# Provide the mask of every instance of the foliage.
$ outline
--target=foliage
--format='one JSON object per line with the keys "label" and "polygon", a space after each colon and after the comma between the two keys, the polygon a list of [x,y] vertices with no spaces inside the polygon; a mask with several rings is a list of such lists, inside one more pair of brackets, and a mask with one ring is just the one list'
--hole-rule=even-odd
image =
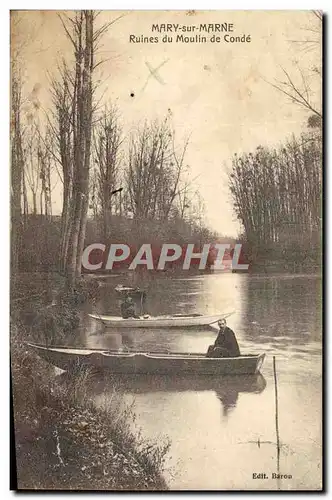
{"label": "foliage", "polygon": [[130,406],[123,405],[120,395],[115,392],[108,407],[100,409],[96,407],[86,389],[92,373],[82,371],[63,380],[54,378],[53,369],[29,351],[20,341],[22,337],[22,329],[12,325],[11,349],[12,355],[12,373],[18,481],[19,488],[34,489],[88,489],[105,490],[134,489],[138,490],[167,489],[162,473],[169,444],[147,442],[132,430],[133,412]]}
{"label": "foliage", "polygon": [[[109,229],[110,235],[108,239],[104,240],[104,224],[102,218],[88,219],[86,231],[85,246],[98,242],[107,244],[112,243],[125,243],[134,248],[138,247],[143,243],[150,243],[157,246],[167,242],[181,245],[191,243],[198,245],[202,242],[213,242],[217,238],[216,234],[205,227],[202,221],[202,216],[197,209],[195,218],[187,216],[183,219],[177,215],[167,220],[142,219],[138,225],[135,220],[122,216],[112,215],[109,220]],[[26,221],[22,230],[21,243],[18,254],[19,268],[20,272],[33,272],[37,271],[48,272],[53,272],[57,270],[59,247],[59,238],[61,222],[59,217],[53,216],[47,220],[40,216],[29,216]]]}
{"label": "foliage", "polygon": [[112,213],[117,212],[122,214],[122,194],[123,187],[119,185],[121,176],[120,162],[123,157],[123,152],[121,148],[123,139],[121,126],[119,122],[118,111],[116,107],[112,106],[109,110],[106,106],[98,118],[93,131],[94,143],[93,153],[94,159],[94,169],[91,176],[92,192],[90,199],[90,204],[95,220],[98,216],[102,219],[103,225],[103,236],[105,240],[109,237],[111,228],[110,225]]}
{"label": "foliage", "polygon": [[184,160],[188,142],[186,141],[181,152],[177,151],[175,147],[175,137],[170,125],[168,117],[161,122],[156,121],[151,123],[145,122],[142,127],[138,127],[131,135],[128,156],[128,168],[125,173],[127,193],[128,210],[136,220],[147,219],[167,220],[175,206],[176,199],[179,195],[179,182],[185,169]]}
{"label": "foliage", "polygon": [[278,148],[272,149],[258,147],[254,153],[244,154],[240,156],[234,156],[229,180],[231,192],[237,217],[243,225],[245,232],[245,237],[253,258],[264,255],[279,254],[278,258],[293,260],[299,259],[303,261],[307,258],[315,260],[319,257],[321,221],[322,187],[322,146],[320,133],[305,133],[298,139],[294,137]]}
{"label": "foliage", "polygon": [[[54,368],[28,349],[27,341],[50,343],[68,343],[77,330],[79,318],[77,305],[87,299],[94,300],[98,294],[98,284],[84,278],[76,282],[75,287],[68,290],[66,281],[55,275],[47,275],[39,282],[30,275],[21,278],[20,284],[15,281],[11,311],[11,368],[14,409],[16,456],[19,488],[34,489],[92,489],[101,490],[124,489],[168,489],[162,475],[165,456],[169,448],[169,442],[148,442],[133,427],[135,416],[132,405],[124,404],[121,394],[117,392],[114,384],[113,395],[108,397],[108,404],[101,408],[96,407],[89,384],[93,376],[92,371],[82,369],[55,377]],[[51,288],[56,302],[50,305],[47,293]],[[108,396],[113,385],[111,378],[108,382]]]}
{"label": "foliage", "polygon": [[[30,274],[24,275],[18,275],[18,279],[14,282],[11,296],[11,320],[16,326],[20,326],[27,336],[26,340],[51,344],[60,344],[72,342],[77,334],[80,320],[80,310],[78,306],[87,301],[92,302],[98,298],[99,286],[96,281],[82,278],[76,283],[74,288],[68,289],[66,281],[63,277],[52,274],[43,276]],[[30,284],[33,279],[35,284]]]}

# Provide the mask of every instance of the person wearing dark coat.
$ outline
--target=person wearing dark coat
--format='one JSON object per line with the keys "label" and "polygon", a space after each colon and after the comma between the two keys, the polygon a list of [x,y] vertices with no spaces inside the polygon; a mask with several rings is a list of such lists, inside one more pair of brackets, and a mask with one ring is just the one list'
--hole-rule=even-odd
{"label": "person wearing dark coat", "polygon": [[234,333],[226,324],[226,320],[223,319],[218,322],[219,330],[218,335],[213,346],[210,346],[207,355],[209,357],[235,357],[240,356],[240,350]]}
{"label": "person wearing dark coat", "polygon": [[121,314],[124,319],[133,318],[138,318],[137,314],[136,316],[135,305],[133,300],[128,294],[125,299],[121,304]]}

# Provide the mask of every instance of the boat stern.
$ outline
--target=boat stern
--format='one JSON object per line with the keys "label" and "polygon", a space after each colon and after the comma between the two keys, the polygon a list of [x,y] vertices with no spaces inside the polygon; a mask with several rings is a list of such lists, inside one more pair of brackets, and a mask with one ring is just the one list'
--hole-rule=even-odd
{"label": "boat stern", "polygon": [[255,373],[260,373],[262,367],[265,359],[265,353],[263,353],[258,356],[256,366]]}

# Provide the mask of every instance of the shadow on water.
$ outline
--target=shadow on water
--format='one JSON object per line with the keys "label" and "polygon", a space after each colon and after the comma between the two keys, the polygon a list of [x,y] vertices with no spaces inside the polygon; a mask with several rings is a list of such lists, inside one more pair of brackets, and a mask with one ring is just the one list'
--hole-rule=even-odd
{"label": "shadow on water", "polygon": [[[259,394],[263,392],[266,387],[266,381],[262,374],[258,374],[247,376],[228,376],[218,379],[208,376],[204,376],[166,375],[120,375],[109,373],[100,373],[96,372],[91,374],[87,379],[85,389],[87,394],[94,396],[102,395],[108,399],[115,392],[132,395],[162,393],[206,392],[214,392],[221,404],[223,411],[223,415],[227,416],[230,410],[235,408],[238,400],[239,394],[246,393]],[[57,376],[58,382],[65,384],[72,381],[73,374],[63,373]]]}
{"label": "shadow on water", "polygon": [[[164,314],[191,313],[214,314],[235,309],[227,324],[235,331],[242,354],[266,352],[267,358],[263,368],[264,377],[232,377],[217,379],[209,377],[131,376],[88,376],[83,388],[97,406],[111,401],[115,393],[125,404],[134,397],[137,421],[147,438],[159,437],[161,429],[172,441],[172,456],[179,465],[177,481],[169,480],[172,488],[186,489],[190,487],[232,489],[236,485],[245,489],[264,488],[274,490],[280,486],[271,478],[262,485],[252,478],[253,471],[281,472],[291,475],[292,479],[282,480],[280,489],[295,490],[319,488],[321,466],[321,399],[322,279],[316,276],[266,276],[226,274],[172,278],[157,276],[153,278],[132,280],[123,276],[101,279],[101,298],[97,304],[87,303],[82,308],[81,322],[74,340],[75,346],[91,348],[187,352],[205,352],[217,335],[217,331],[159,330],[116,331],[103,329],[99,321],[91,320],[86,313],[93,312],[120,315],[120,299],[113,289],[120,283],[143,288],[148,292],[146,309],[151,316]],[[30,294],[42,294],[44,284],[34,280],[29,275],[27,282],[28,293],[23,294],[28,310]],[[275,356],[278,362],[278,392],[276,398],[271,359]],[[63,374],[57,377],[63,384],[72,382],[72,375]],[[44,300],[46,305],[52,301],[51,289]]]}
{"label": "shadow on water", "polygon": [[[223,312],[232,305],[233,302],[228,295],[227,290],[228,287],[222,289],[222,293],[218,293],[216,298],[214,289],[207,286],[206,280],[210,278],[213,282],[213,276],[199,276],[194,279],[192,278],[174,279],[174,276],[163,275],[144,275],[136,278],[135,283],[126,276],[118,280],[103,281],[102,285],[100,301],[95,305],[95,312],[113,315],[120,315],[120,309],[121,297],[115,290],[115,284],[121,284],[127,286],[137,286],[146,291],[147,297],[144,306],[144,311],[141,310],[141,304],[138,298],[136,304],[136,309],[140,314],[147,313],[153,316],[166,314],[187,313],[185,314],[199,313],[206,314],[210,313]],[[234,280],[233,276],[230,274],[226,278]]]}
{"label": "shadow on water", "polygon": [[[137,420],[147,438],[158,436],[161,428],[172,440],[172,457],[184,464],[179,467],[179,480],[171,483],[175,487],[185,488],[194,484],[203,488],[216,487],[233,489],[235,483],[246,489],[257,489],[258,482],[252,480],[252,473],[258,471],[278,472],[279,464],[281,472],[293,475],[293,479],[282,481],[281,489],[293,489],[314,486],[318,480],[308,472],[321,466],[321,433],[320,422],[321,400],[321,348],[322,328],[321,305],[322,278],[315,276],[266,276],[226,274],[175,278],[159,277],[134,283],[124,279],[106,280],[101,289],[101,299],[97,305],[88,304],[82,313],[82,321],[76,345],[91,348],[204,353],[215,340],[217,332],[211,329],[190,331],[178,329],[122,331],[102,328],[100,322],[91,320],[86,313],[92,312],[119,315],[119,299],[113,288],[119,283],[145,288],[148,292],[147,311],[151,316],[165,314],[188,313],[214,314],[231,310],[237,311],[226,323],[235,332],[242,354],[265,352],[268,356],[262,371],[268,382],[260,375],[253,377],[233,377],[218,379],[209,377],[131,376],[94,376],[88,385],[89,396],[98,405],[112,399],[112,395],[119,394],[125,401],[134,397]],[[278,362],[278,412],[280,416],[280,435],[276,436],[275,405],[275,391],[271,361],[275,355]],[[272,491],[280,486],[271,478],[263,484]],[[240,452],[235,443],[243,443]]]}

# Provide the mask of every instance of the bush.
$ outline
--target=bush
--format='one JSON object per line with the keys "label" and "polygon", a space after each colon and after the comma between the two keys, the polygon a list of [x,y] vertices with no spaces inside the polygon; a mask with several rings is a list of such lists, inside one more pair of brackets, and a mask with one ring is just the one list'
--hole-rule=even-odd
{"label": "bush", "polygon": [[13,326],[12,345],[12,372],[18,484],[19,489],[78,489],[115,490],[124,489],[145,490],[168,489],[162,475],[165,457],[169,447],[169,442],[159,444],[148,442],[131,430],[135,417],[132,406],[124,406],[121,395],[115,391],[107,406],[101,409],[97,408],[86,390],[92,373],[83,369],[74,376],[64,376],[60,385],[54,377],[54,371],[19,342],[17,329]]}

